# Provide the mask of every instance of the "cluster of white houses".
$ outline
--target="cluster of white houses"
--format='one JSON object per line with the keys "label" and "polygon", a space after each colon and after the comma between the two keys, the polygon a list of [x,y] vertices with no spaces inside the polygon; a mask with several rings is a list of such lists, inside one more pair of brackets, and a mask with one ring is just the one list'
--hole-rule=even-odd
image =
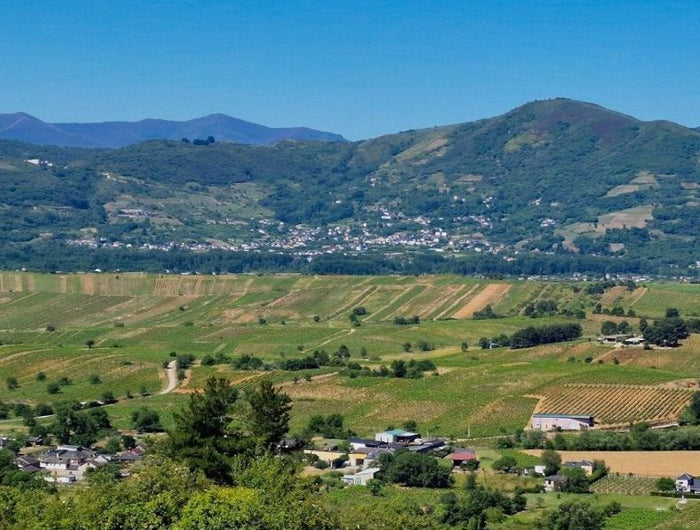
{"label": "cluster of white houses", "polygon": [[88,470],[103,466],[111,462],[120,463],[129,463],[140,459],[145,455],[145,450],[138,446],[130,450],[114,455],[105,455],[84,447],[63,444],[34,456],[18,456],[15,461],[20,470],[29,473],[40,473],[44,475],[44,480],[51,482],[67,484],[82,480]]}

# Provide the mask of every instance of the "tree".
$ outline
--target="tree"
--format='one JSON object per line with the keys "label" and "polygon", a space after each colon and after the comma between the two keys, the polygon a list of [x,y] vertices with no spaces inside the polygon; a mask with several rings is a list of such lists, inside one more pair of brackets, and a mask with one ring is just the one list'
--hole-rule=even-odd
{"label": "tree", "polygon": [[630,333],[632,329],[630,325],[627,321],[623,321],[618,324],[617,329],[618,333],[622,334],[626,334]]}
{"label": "tree", "polygon": [[412,420],[408,420],[404,422],[403,421],[402,428],[405,430],[411,432],[417,432],[418,428],[416,421]]}
{"label": "tree", "polygon": [[540,457],[542,462],[546,467],[544,472],[546,476],[555,474],[559,471],[561,464],[561,456],[555,451],[547,449],[543,451]]}
{"label": "tree", "polygon": [[618,331],[618,327],[616,323],[612,321],[605,321],[601,326],[601,334],[606,335],[613,335],[617,333]]}
{"label": "tree", "polygon": [[667,477],[662,477],[655,482],[655,486],[658,491],[676,491],[676,485],[675,481],[671,478]]}
{"label": "tree", "polygon": [[491,466],[493,470],[502,472],[506,473],[510,473],[516,470],[518,466],[517,460],[512,456],[506,455],[493,462]]}
{"label": "tree", "polygon": [[588,493],[590,484],[584,470],[578,467],[565,467],[560,470],[561,474],[567,477],[566,483],[564,486],[563,491],[571,493]]}
{"label": "tree", "polygon": [[129,450],[135,448],[136,446],[136,440],[133,436],[126,434],[125,434],[121,436],[121,442],[125,449]]}
{"label": "tree", "polygon": [[12,376],[6,378],[6,385],[9,391],[13,391],[19,387],[19,384],[16,378]]}
{"label": "tree", "polygon": [[569,501],[561,504],[556,510],[546,513],[540,521],[538,526],[544,530],[602,530],[605,526],[605,516],[602,510],[593,506],[589,503],[581,501]]}
{"label": "tree", "polygon": [[681,340],[688,337],[688,332],[684,321],[678,317],[668,317],[655,321],[652,325],[647,327],[643,333],[644,338],[649,342],[662,346],[669,346],[674,347],[679,345]]}
{"label": "tree", "polygon": [[203,392],[191,394],[187,406],[173,414],[175,426],[169,437],[166,451],[174,457],[185,461],[191,469],[201,469],[207,477],[219,483],[231,483],[231,457],[245,451],[251,447],[243,438],[242,433],[231,426],[231,409],[238,399],[238,393],[227,378],[212,376],[205,383]]}
{"label": "tree", "polygon": [[686,422],[694,424],[700,424],[700,392],[695,392],[692,397],[689,405],[684,416],[687,416]]}
{"label": "tree", "polygon": [[91,349],[95,344],[95,340],[93,339],[88,339],[85,343],[88,348]]}
{"label": "tree", "polygon": [[163,427],[162,427],[159,414],[155,411],[147,408],[142,408],[132,412],[131,419],[132,426],[139,432],[159,432],[163,431]]}
{"label": "tree", "polygon": [[399,449],[393,454],[383,453],[379,459],[382,479],[390,483],[396,483],[411,487],[442,488],[448,487],[451,482],[451,472],[447,467],[441,466],[437,459],[429,455],[411,452],[405,449]]}
{"label": "tree", "polygon": [[393,377],[400,378],[404,378],[407,372],[406,363],[402,360],[394,360],[391,364],[391,369],[393,373]]}
{"label": "tree", "polygon": [[250,405],[250,410],[248,416],[248,428],[258,447],[264,451],[274,450],[288,432],[291,406],[291,398],[274,387],[271,381],[265,379],[259,383],[255,390],[247,395],[247,400]]}

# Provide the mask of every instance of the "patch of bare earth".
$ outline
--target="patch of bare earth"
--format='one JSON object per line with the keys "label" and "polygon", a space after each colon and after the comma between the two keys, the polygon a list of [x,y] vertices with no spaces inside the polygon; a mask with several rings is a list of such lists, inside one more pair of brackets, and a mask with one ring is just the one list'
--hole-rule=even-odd
{"label": "patch of bare earth", "polygon": [[471,318],[475,312],[480,310],[489,305],[494,305],[502,299],[510,289],[511,284],[489,284],[453,315],[454,318],[459,319]]}

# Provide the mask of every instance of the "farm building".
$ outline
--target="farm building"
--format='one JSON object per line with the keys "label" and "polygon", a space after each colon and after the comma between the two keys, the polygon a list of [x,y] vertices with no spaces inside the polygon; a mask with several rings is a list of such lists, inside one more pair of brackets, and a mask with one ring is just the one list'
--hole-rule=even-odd
{"label": "farm building", "polygon": [[373,479],[376,473],[379,472],[379,468],[369,468],[354,474],[342,476],[342,481],[349,485],[355,485],[366,486],[369,481]]}
{"label": "farm building", "polygon": [[621,344],[632,336],[628,334],[616,334],[614,335],[606,335],[598,337],[598,342],[605,344]]}
{"label": "farm building", "polygon": [[467,462],[473,460],[477,460],[477,456],[474,449],[469,448],[467,449],[456,449],[450,454],[444,458],[451,460],[454,467],[458,467]]}
{"label": "farm building", "polygon": [[394,429],[375,434],[375,440],[387,443],[401,443],[405,444],[413,442],[421,436],[417,433],[410,432],[402,429]]}
{"label": "farm building", "polygon": [[676,489],[678,492],[687,493],[700,494],[700,480],[692,475],[685,473],[677,477],[675,481],[676,485]]}
{"label": "farm building", "polygon": [[589,415],[548,414],[532,414],[531,426],[533,430],[543,431],[562,430],[585,430],[594,426],[594,417]]}
{"label": "farm building", "polygon": [[623,344],[627,346],[639,346],[643,345],[645,341],[644,337],[638,336],[634,336],[636,337],[631,337],[623,341]]}
{"label": "farm building", "polygon": [[568,477],[561,475],[553,475],[545,477],[544,490],[547,492],[561,491],[565,486],[568,480]]}
{"label": "farm building", "polygon": [[567,461],[563,463],[563,467],[570,468],[579,468],[583,470],[588,477],[593,474],[594,463],[589,460],[582,460],[580,461]]}

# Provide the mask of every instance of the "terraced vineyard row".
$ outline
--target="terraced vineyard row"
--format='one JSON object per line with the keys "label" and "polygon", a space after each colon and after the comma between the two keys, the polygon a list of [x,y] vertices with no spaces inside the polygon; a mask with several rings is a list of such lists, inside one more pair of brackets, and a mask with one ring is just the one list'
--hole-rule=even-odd
{"label": "terraced vineyard row", "polygon": [[692,390],[639,385],[591,384],[568,384],[553,387],[545,391],[535,412],[554,414],[580,414],[593,415],[597,423],[608,424],[626,423],[634,421],[675,420],[694,394]]}
{"label": "terraced vineyard row", "polygon": [[657,478],[623,475],[609,475],[594,483],[591,488],[594,493],[603,494],[609,494],[613,493],[631,495],[644,495],[657,490],[655,485]]}

